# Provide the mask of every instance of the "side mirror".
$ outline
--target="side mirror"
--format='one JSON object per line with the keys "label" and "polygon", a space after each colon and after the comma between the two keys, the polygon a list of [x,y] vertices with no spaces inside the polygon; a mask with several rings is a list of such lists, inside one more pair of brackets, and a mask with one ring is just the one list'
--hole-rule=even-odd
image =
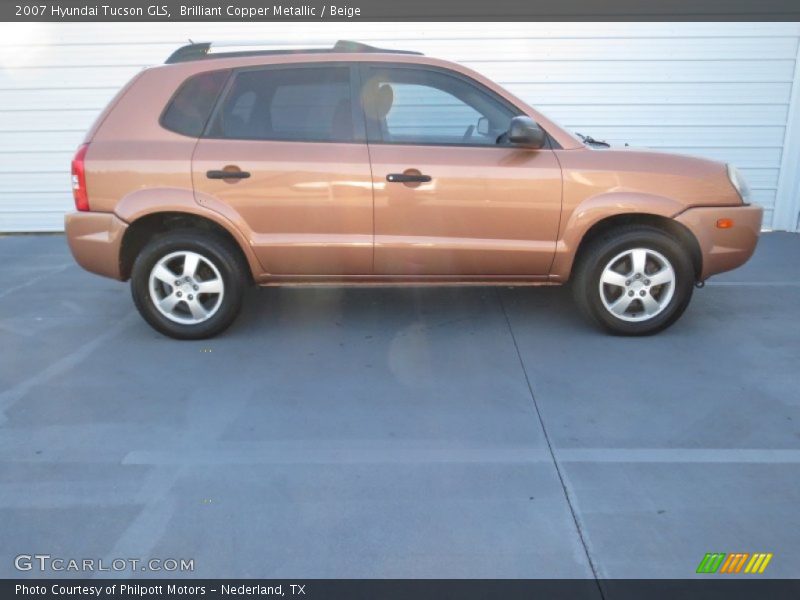
{"label": "side mirror", "polygon": [[532,119],[526,116],[516,116],[511,120],[508,132],[508,141],[513,144],[535,149],[541,148],[545,145],[546,135],[543,129]]}
{"label": "side mirror", "polygon": [[477,124],[477,130],[476,130],[478,134],[484,136],[488,136],[490,133],[489,120],[485,117],[479,117]]}

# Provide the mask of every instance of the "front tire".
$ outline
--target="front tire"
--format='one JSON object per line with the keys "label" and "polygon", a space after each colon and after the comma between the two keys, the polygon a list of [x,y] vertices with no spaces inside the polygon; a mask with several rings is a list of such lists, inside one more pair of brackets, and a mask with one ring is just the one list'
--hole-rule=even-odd
{"label": "front tire", "polygon": [[666,329],[682,315],[692,297],[695,275],[693,265],[687,251],[672,237],[660,229],[647,226],[627,226],[615,229],[595,240],[582,252],[575,269],[572,287],[577,306],[588,319],[611,333],[632,336],[649,335]]}
{"label": "front tire", "polygon": [[156,237],[146,244],[134,262],[131,279],[131,290],[134,302],[142,317],[155,329],[161,333],[177,339],[203,339],[219,334],[230,326],[240,310],[246,276],[242,263],[228,241],[214,234],[192,230],[177,230]]}

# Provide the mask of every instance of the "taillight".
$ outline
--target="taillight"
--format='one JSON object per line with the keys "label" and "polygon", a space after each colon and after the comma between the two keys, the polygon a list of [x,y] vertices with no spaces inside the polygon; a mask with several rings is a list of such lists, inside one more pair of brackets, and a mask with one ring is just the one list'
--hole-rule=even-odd
{"label": "taillight", "polygon": [[88,211],[90,210],[86,185],[85,165],[84,161],[88,148],[88,144],[82,144],[78,149],[72,161],[71,174],[73,195],[76,208],[79,211]]}

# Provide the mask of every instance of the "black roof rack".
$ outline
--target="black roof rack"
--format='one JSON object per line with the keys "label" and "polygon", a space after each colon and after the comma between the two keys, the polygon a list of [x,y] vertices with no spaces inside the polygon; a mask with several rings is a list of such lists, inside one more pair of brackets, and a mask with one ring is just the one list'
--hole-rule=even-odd
{"label": "black roof rack", "polygon": [[[168,57],[164,64],[169,64],[199,60],[218,58],[226,58],[248,56],[275,55],[306,53],[384,53],[422,55],[420,52],[379,48],[358,42],[343,40],[339,40],[330,48],[283,49],[235,51],[210,53],[213,44],[209,42],[188,44],[179,48]],[[250,46],[255,44],[248,43],[243,45]]]}

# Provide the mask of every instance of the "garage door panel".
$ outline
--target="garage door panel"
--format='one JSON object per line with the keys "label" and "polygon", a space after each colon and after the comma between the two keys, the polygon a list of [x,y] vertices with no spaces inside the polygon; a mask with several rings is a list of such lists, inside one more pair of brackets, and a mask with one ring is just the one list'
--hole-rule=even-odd
{"label": "garage door panel", "polygon": [[37,174],[44,171],[49,172],[60,169],[68,170],[74,153],[74,148],[72,151],[46,152],[0,152],[0,175],[5,172],[24,173],[30,173]]}
{"label": "garage door panel", "polygon": [[704,83],[713,82],[780,82],[792,79],[795,60],[740,60],[718,61],[697,60],[691,61],[652,60],[544,61],[533,61],[525,59],[498,62],[478,61],[465,63],[470,67],[494,80],[508,82],[533,82],[537,81],[556,82],[625,83],[629,82],[646,83],[675,82]]}
{"label": "garage door panel", "polygon": [[[629,127],[620,126],[614,127],[597,126],[590,130],[593,137],[606,140],[614,144],[628,143],[632,146],[641,146],[652,147],[695,146],[708,148],[739,146],[744,138],[748,141],[747,145],[752,148],[778,148],[782,146],[785,132],[784,127]],[[0,144],[2,144],[2,136],[0,136]]]}
{"label": "garage door panel", "polygon": [[[111,43],[99,44],[87,43],[64,45],[49,44],[28,46],[26,54],[17,58],[11,63],[21,68],[33,66],[39,68],[67,67],[69,68],[88,63],[96,67],[105,66],[119,68],[120,65],[137,65],[141,66],[163,62],[183,40],[178,39],[169,42],[141,44],[131,43]],[[2,46],[0,46],[0,57],[3,53]]]}
{"label": "garage door panel", "polygon": [[16,111],[7,119],[0,123],[0,132],[19,132],[56,131],[73,130],[85,133],[93,123],[101,110],[89,109],[87,110],[24,110]]}
{"label": "garage door panel", "polygon": [[[764,224],[770,226],[774,203],[793,199],[785,189],[777,195],[780,176],[800,33],[799,23],[415,23],[412,30],[397,27],[395,23],[337,23],[336,36],[385,47],[423,51],[429,55],[464,63],[491,77],[568,128],[621,144],[707,157],[736,164],[746,175],[759,201],[768,206]],[[304,23],[302,28],[288,28],[280,23],[41,23],[21,23],[0,39],[0,170],[6,187],[0,195],[0,230],[62,228],[61,212],[70,209],[69,166],[73,153],[97,115],[120,88],[145,65],[158,64],[187,39],[205,40],[268,39],[272,48],[330,45],[330,23]]]}
{"label": "garage door panel", "polygon": [[791,81],[754,84],[737,82],[694,83],[652,82],[644,86],[638,83],[606,82],[599,86],[592,83],[530,81],[526,82],[505,82],[506,87],[512,92],[535,106],[557,104],[587,104],[591,106],[636,104],[641,105],[729,105],[732,101],[738,104],[788,104],[792,88]]}
{"label": "garage door panel", "polygon": [[0,70],[0,90],[31,89],[47,90],[113,87],[117,88],[121,87],[141,71],[145,64],[136,65],[110,66],[36,67],[8,68]]}
{"label": "garage door panel", "polygon": [[0,112],[6,121],[15,119],[14,113],[21,111],[80,110],[95,111],[99,113],[116,94],[120,86],[112,86],[103,88],[63,89],[53,90],[44,89],[0,90]]}
{"label": "garage door panel", "polygon": [[679,126],[785,126],[789,106],[785,104],[762,105],[722,104],[684,104],[680,105],[656,104],[585,105],[579,104],[547,104],[537,103],[536,107],[548,116],[554,118],[564,125],[574,128],[580,127],[585,128],[601,125],[608,126],[656,126],[661,128]]}
{"label": "garage door panel", "polygon": [[776,169],[780,167],[781,153],[781,148],[744,148],[740,146],[726,147],[665,146],[657,149],[664,151],[704,157],[725,162],[729,162],[742,169],[757,168],[769,168]]}
{"label": "garage door panel", "polygon": [[0,204],[3,208],[3,212],[10,213],[37,212],[35,213],[74,210],[74,204],[71,193],[67,191],[45,193],[43,192],[30,192],[12,193],[0,192]]}
{"label": "garage door panel", "polygon": [[752,188],[767,188],[776,189],[778,184],[778,180],[780,169],[776,168],[745,168],[741,171]]}
{"label": "garage door panel", "polygon": [[74,130],[72,131],[14,131],[8,132],[0,131],[0,153],[13,152],[21,147],[25,147],[26,152],[50,152],[75,150],[85,137],[86,130]]}
{"label": "garage door panel", "polygon": [[0,176],[3,182],[3,193],[10,194],[21,192],[68,192],[71,188],[70,163],[60,165],[60,171],[48,172],[9,172],[0,170]]}
{"label": "garage door panel", "polygon": [[0,232],[28,232],[32,231],[43,232],[49,232],[62,231],[64,227],[64,210],[55,210],[53,211],[12,213],[0,211]]}
{"label": "garage door panel", "polygon": [[[632,56],[639,60],[657,60],[668,56],[672,59],[693,60],[700,56],[707,60],[730,60],[777,59],[794,60],[797,50],[797,41],[791,37],[755,37],[742,39],[734,37],[713,39],[692,37],[673,37],[651,38],[646,37],[604,38],[532,38],[528,33],[520,37],[487,39],[477,46],[470,40],[423,40],[414,44],[414,49],[433,56],[439,56],[458,61],[506,61],[509,56],[524,56],[531,60],[543,61],[552,60],[602,61],[607,60],[629,60]],[[383,42],[399,48],[405,47],[401,40]]]}

